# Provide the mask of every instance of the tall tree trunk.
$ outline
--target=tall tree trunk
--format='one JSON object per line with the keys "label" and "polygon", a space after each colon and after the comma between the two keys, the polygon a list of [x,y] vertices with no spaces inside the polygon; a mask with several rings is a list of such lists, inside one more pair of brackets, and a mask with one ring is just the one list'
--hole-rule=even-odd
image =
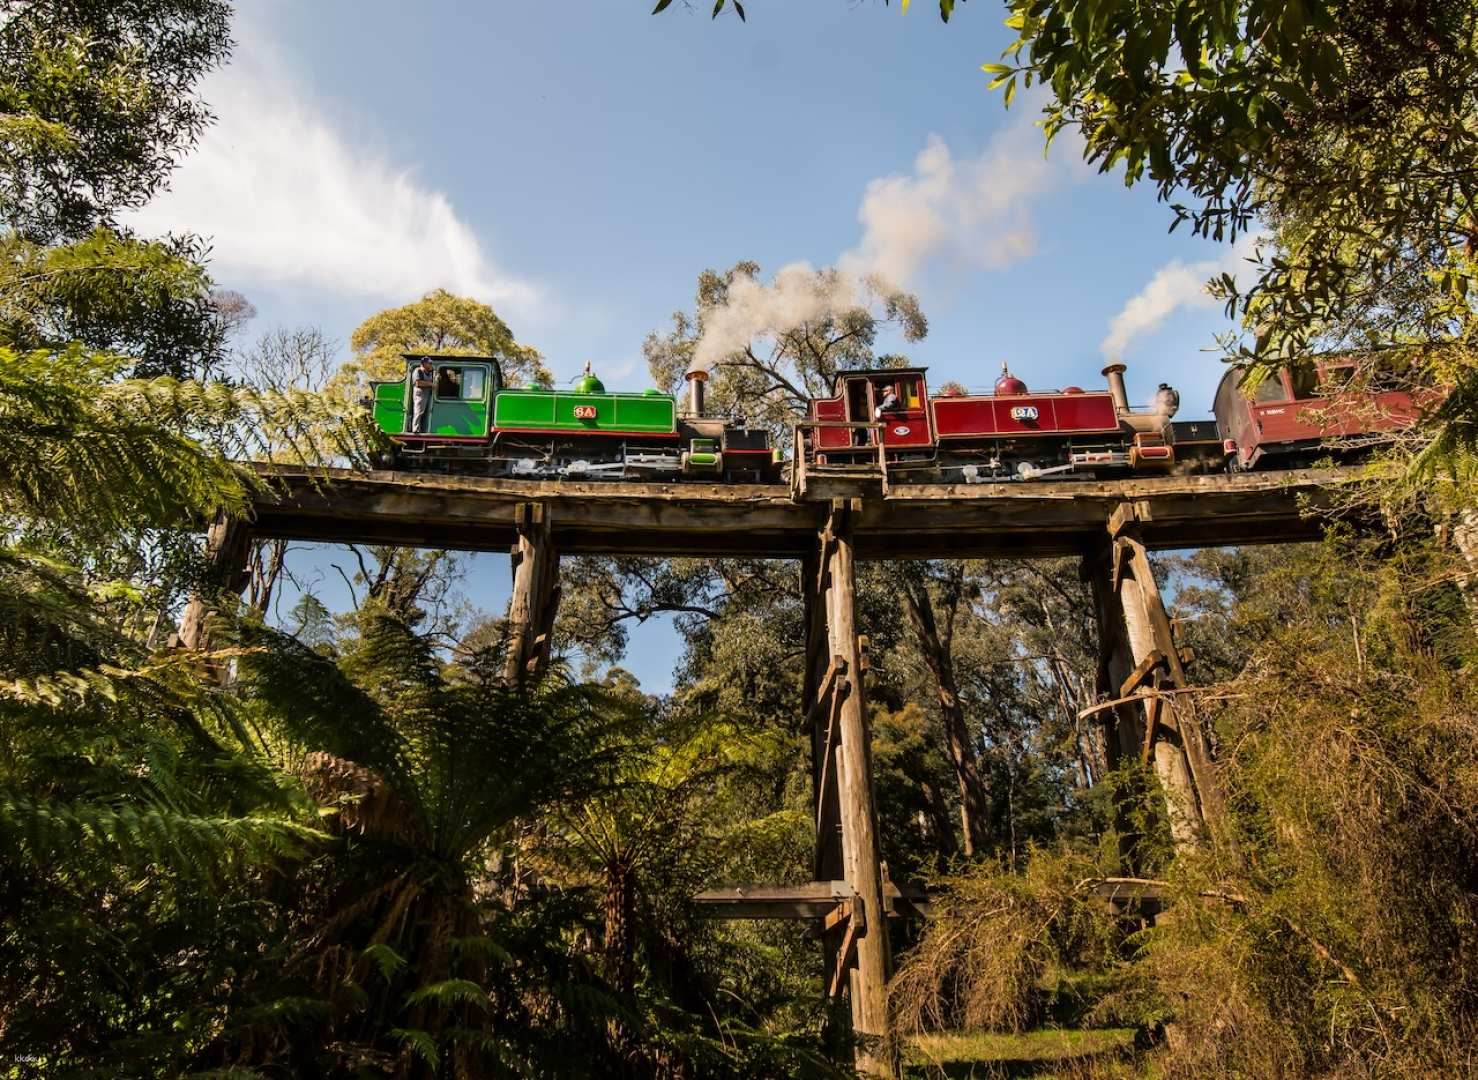
{"label": "tall tree trunk", "polygon": [[280,539],[258,541],[254,544],[250,560],[250,574],[247,590],[247,603],[250,610],[260,617],[265,617],[270,606],[276,584],[283,570],[288,542]]}
{"label": "tall tree trunk", "polygon": [[950,818],[950,813],[944,793],[935,784],[922,783],[922,792],[928,809],[926,815],[928,826],[938,838],[937,846],[940,854],[947,857],[955,854],[958,848]]}
{"label": "tall tree trunk", "polygon": [[968,858],[985,847],[987,840],[988,802],[973,751],[953,669],[949,641],[941,637],[926,580],[907,581],[903,588],[909,617],[922,655],[934,678],[949,752],[960,790],[964,852]]}
{"label": "tall tree trunk", "polygon": [[620,993],[629,993],[634,989],[635,979],[634,949],[635,945],[634,926],[635,883],[633,868],[624,857],[618,857],[607,865],[605,877],[604,920],[604,951],[612,984]]}

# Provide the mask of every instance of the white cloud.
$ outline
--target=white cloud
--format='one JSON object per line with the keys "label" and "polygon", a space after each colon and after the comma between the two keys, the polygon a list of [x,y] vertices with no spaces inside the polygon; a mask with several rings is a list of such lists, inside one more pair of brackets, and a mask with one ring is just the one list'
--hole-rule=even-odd
{"label": "white cloud", "polygon": [[1031,204],[1049,190],[1061,170],[1044,156],[1040,129],[1022,122],[997,134],[977,156],[957,159],[941,136],[931,135],[909,175],[882,177],[868,182],[857,216],[865,231],[858,245],[840,257],[839,267],[860,278],[873,274],[906,288],[930,261],[950,257],[996,271],[1033,256],[1038,248]]}
{"label": "white cloud", "polygon": [[[998,133],[973,157],[957,158],[942,137],[930,134],[910,173],[876,178],[866,184],[857,215],[863,231],[858,243],[839,257],[834,275],[820,275],[806,262],[783,266],[770,284],[742,278],[731,286],[725,307],[707,314],[703,336],[694,353],[694,365],[705,368],[755,339],[869,300],[874,284],[909,289],[928,266],[945,260],[999,271],[1033,256],[1038,249],[1032,206],[1064,179],[1085,175],[1076,162],[1072,147],[1059,147],[1052,160],[1043,153],[1042,131],[1028,119]],[[1024,112],[1035,115],[1031,100],[1022,99]]]}
{"label": "white cloud", "polygon": [[1235,278],[1248,269],[1248,260],[1253,257],[1263,233],[1248,233],[1223,258],[1189,263],[1176,259],[1162,267],[1141,290],[1124,305],[1111,321],[1109,332],[1099,346],[1103,355],[1110,362],[1120,360],[1133,342],[1155,331],[1174,312],[1183,308],[1210,308],[1220,303],[1207,292],[1207,281],[1228,272]]}
{"label": "white cloud", "polygon": [[526,314],[539,303],[539,289],[500,270],[442,192],[432,189],[358,136],[343,130],[313,104],[311,94],[251,27],[237,24],[237,35],[245,39],[230,64],[207,80],[203,92],[219,118],[175,172],[169,190],[133,217],[145,232],[192,231],[212,241],[212,274],[224,284],[237,288],[310,289],[338,296],[404,303],[438,286],[481,299],[509,312]]}

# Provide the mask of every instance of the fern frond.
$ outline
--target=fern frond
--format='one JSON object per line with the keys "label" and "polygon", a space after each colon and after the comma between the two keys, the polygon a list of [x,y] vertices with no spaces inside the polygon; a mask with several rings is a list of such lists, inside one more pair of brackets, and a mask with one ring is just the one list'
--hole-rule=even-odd
{"label": "fern frond", "polygon": [[391,1028],[389,1033],[391,1037],[400,1042],[424,1062],[433,1071],[438,1068],[440,1059],[435,1038],[427,1031],[416,1029]]}
{"label": "fern frond", "polygon": [[24,353],[0,346],[0,513],[94,529],[115,531],[182,524],[208,516],[219,508],[240,513],[261,484],[250,471],[230,459],[288,454],[291,460],[317,464],[361,461],[378,439],[362,412],[322,396],[299,391],[281,393],[218,383],[202,384],[169,379],[117,380],[118,360],[74,346],[64,351],[38,350]]}
{"label": "fern frond", "polygon": [[471,1005],[485,1011],[489,1008],[488,991],[476,983],[466,979],[450,978],[423,986],[407,995],[405,999],[406,1005],[411,1007],[427,1004],[435,1004],[446,1007],[461,1003]]}
{"label": "fern frond", "polygon": [[183,876],[214,881],[224,869],[239,864],[270,864],[298,858],[328,837],[318,830],[281,818],[253,815],[235,817],[188,814],[159,808],[115,807],[83,803],[46,803],[15,795],[0,798],[0,839],[13,853],[37,864],[63,858],[74,863],[80,851],[107,863],[118,863],[139,869],[162,865]]}
{"label": "fern frond", "polygon": [[387,944],[380,943],[369,946],[362,951],[361,957],[373,963],[384,981],[389,982],[408,965],[406,959]]}

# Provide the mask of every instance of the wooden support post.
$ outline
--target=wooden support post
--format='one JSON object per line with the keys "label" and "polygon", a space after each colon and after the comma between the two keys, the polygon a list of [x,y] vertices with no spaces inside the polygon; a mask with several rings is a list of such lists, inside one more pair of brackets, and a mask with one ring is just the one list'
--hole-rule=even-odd
{"label": "wooden support post", "polygon": [[512,552],[513,587],[508,618],[508,649],[504,672],[505,683],[512,687],[524,687],[537,681],[547,668],[552,645],[553,627],[560,596],[558,581],[558,556],[551,543],[549,512],[542,503],[522,503],[515,508],[515,522],[518,538]]}
{"label": "wooden support post", "polygon": [[231,596],[239,597],[248,580],[247,564],[250,546],[250,530],[247,522],[221,512],[208,528],[206,541],[207,569],[205,578],[193,592],[182,617],[178,642],[187,649],[201,650],[209,647],[212,620],[219,612],[223,600]]}
{"label": "wooden support post", "polygon": [[808,636],[825,635],[825,646],[808,640],[804,707],[814,721],[811,728],[817,823],[816,877],[844,879],[856,900],[854,917],[848,921],[843,942],[838,929],[827,936],[828,969],[847,990],[854,1033],[860,1041],[858,1069],[866,1074],[891,1075],[893,1049],[889,1035],[886,990],[891,970],[891,956],[884,913],[883,880],[877,831],[869,729],[862,672],[866,669],[855,621],[855,570],[851,529],[856,500],[833,500],[826,527],[818,539],[817,555],[803,566]]}
{"label": "wooden support post", "polygon": [[[1122,696],[1149,682],[1153,689],[1172,691],[1188,687],[1182,656],[1140,533],[1141,525],[1150,515],[1144,503],[1122,503],[1108,516],[1106,556],[1092,569],[1101,640],[1106,643],[1100,690]],[[1188,700],[1171,707],[1164,698],[1150,696],[1142,706],[1120,707],[1116,748],[1122,756],[1131,753],[1153,765],[1165,792],[1172,833],[1178,850],[1193,849],[1203,843],[1209,823],[1221,821],[1224,799],[1211,760],[1208,741]]]}
{"label": "wooden support post", "polygon": [[[1099,660],[1096,689],[1101,700],[1110,700],[1120,696],[1119,690],[1128,681],[1136,665],[1128,635],[1114,564],[1115,552],[1111,543],[1085,559],[1083,572],[1090,584],[1094,600],[1099,652]],[[1100,723],[1107,766],[1111,770],[1118,768],[1123,761],[1134,757],[1143,741],[1144,716],[1138,708],[1121,706],[1095,715]]]}

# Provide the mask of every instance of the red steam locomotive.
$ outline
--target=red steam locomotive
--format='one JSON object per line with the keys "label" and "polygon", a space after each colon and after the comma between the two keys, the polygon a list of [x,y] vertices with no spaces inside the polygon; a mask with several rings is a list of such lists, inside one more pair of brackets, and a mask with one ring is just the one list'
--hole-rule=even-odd
{"label": "red steam locomotive", "polygon": [[[1105,366],[1106,389],[1090,391],[1074,386],[1034,393],[1004,366],[991,394],[971,394],[952,387],[930,398],[923,367],[840,373],[833,385],[834,396],[810,403],[810,426],[797,450],[823,465],[877,460],[879,439],[891,474],[917,470],[923,479],[973,483],[1010,479],[1068,478],[1131,472],[1192,472],[1297,467],[1324,456],[1346,454],[1412,424],[1419,410],[1407,392],[1341,393],[1355,371],[1352,362],[1333,359],[1295,373],[1284,370],[1265,380],[1248,399],[1241,391],[1242,370],[1229,369],[1216,392],[1212,420],[1176,421],[1180,395],[1163,383],[1147,409],[1130,408],[1120,363]],[[882,428],[862,429],[854,425],[880,420]]]}

